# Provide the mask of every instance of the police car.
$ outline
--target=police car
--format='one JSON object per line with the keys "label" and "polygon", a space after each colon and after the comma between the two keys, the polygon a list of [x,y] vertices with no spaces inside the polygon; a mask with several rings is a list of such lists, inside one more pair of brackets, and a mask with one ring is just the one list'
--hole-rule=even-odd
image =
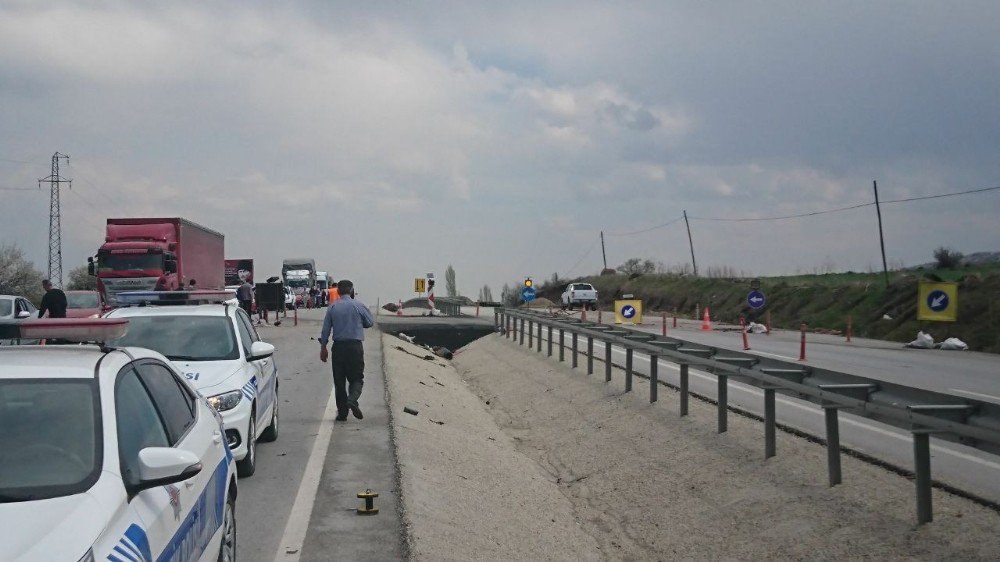
{"label": "police car", "polygon": [[237,306],[231,291],[196,290],[171,292],[139,291],[118,293],[118,302],[133,305],[106,313],[105,318],[126,318],[130,320],[130,329],[124,337],[111,343],[118,345],[144,347],[155,350],[167,357],[183,375],[221,414],[224,421],[226,438],[237,461],[237,471],[240,477],[252,476],[256,467],[256,442],[277,440],[279,422],[277,373],[273,358],[274,346],[261,341],[248,315]]}
{"label": "police car", "polygon": [[[235,506],[237,484],[233,458],[224,440],[220,415],[182,379],[164,356],[146,349],[83,345],[52,345],[44,346],[13,346],[0,349],[0,550],[2,560],[76,562],[178,560],[234,560],[236,547]],[[121,336],[129,321],[81,318],[28,320],[15,326],[5,326],[0,338],[57,338],[70,342],[107,341]]]}

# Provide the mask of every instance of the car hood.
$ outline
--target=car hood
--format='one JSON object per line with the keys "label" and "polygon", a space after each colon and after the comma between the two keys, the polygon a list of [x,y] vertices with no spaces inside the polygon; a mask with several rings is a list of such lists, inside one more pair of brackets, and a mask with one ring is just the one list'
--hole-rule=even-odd
{"label": "car hood", "polygon": [[77,560],[84,555],[104,529],[104,525],[110,515],[102,505],[88,492],[69,496],[43,500],[0,504],[0,521],[5,521],[0,527],[0,542],[3,546],[3,557],[23,561]]}
{"label": "car hood", "polygon": [[229,380],[241,370],[242,361],[238,360],[227,360],[225,361],[172,361],[173,365],[177,368],[193,387],[206,397],[230,390],[236,390],[242,387],[244,381],[234,380],[229,384]]}

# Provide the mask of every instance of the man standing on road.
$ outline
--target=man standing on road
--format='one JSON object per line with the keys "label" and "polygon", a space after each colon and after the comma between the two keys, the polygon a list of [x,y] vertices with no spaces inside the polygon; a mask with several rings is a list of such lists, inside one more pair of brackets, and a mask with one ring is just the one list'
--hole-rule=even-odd
{"label": "man standing on road", "polygon": [[242,283],[238,288],[236,292],[237,299],[241,308],[243,308],[248,315],[251,314],[253,294],[254,292],[253,286],[245,278]]}
{"label": "man standing on road", "polygon": [[41,301],[41,305],[37,316],[41,319],[47,310],[50,318],[66,318],[67,302],[67,297],[63,291],[54,287],[48,279],[42,281],[43,288],[46,292]]}
{"label": "man standing on road", "polygon": [[321,345],[320,360],[325,363],[328,358],[327,342],[331,335],[333,340],[331,362],[334,385],[335,398],[338,412],[336,421],[346,421],[348,408],[357,419],[364,419],[358,403],[363,387],[364,370],[363,329],[374,326],[374,319],[366,306],[354,298],[354,287],[351,281],[344,279],[337,283],[337,288],[340,298],[327,309],[319,340]]}

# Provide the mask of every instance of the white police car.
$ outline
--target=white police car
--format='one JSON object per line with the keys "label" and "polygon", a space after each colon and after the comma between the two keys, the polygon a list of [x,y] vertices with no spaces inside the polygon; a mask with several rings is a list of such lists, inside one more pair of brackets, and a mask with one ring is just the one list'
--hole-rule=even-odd
{"label": "white police car", "polygon": [[[221,419],[207,401],[192,390],[162,355],[142,348],[111,348],[93,345],[48,345],[0,348],[0,559],[31,562],[70,561],[234,560],[236,547],[235,506],[237,484],[232,456],[222,437]],[[81,319],[36,319],[3,328],[8,337],[55,338],[72,341],[106,341],[120,336],[127,328],[127,320]]]}
{"label": "white police car", "polygon": [[106,314],[104,318],[129,318],[131,327],[124,337],[111,343],[115,345],[144,347],[155,350],[167,357],[195,388],[222,414],[227,440],[237,462],[237,471],[240,477],[250,476],[256,471],[256,440],[273,441],[278,437],[278,379],[273,357],[274,346],[261,341],[248,315],[236,305],[231,291],[198,290],[194,291],[164,292],[142,291],[118,293],[119,303],[139,303],[143,305],[116,309]]}

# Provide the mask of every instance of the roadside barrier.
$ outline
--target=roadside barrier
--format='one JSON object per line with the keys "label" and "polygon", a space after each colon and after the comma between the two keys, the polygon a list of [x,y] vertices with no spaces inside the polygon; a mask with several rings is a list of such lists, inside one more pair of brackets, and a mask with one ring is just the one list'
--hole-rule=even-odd
{"label": "roadside barrier", "polygon": [[806,361],[806,324],[802,323],[800,326],[800,352],[799,361]]}
{"label": "roadside barrier", "polygon": [[666,312],[662,312],[662,336],[666,337],[667,333],[667,316]]}
{"label": "roadside barrier", "polygon": [[[777,392],[818,405],[824,410],[827,448],[829,485],[834,486],[842,482],[840,459],[839,413],[842,409],[910,432],[913,438],[917,524],[933,521],[929,435],[966,445],[991,454],[1000,454],[1000,404],[956,396],[742,352],[725,350],[618,326],[608,326],[540,312],[503,309],[498,312],[498,324],[506,326],[505,337],[511,338],[510,329],[519,319],[522,324],[522,345],[524,322],[528,321],[531,331],[537,324],[539,339],[536,350],[540,353],[542,328],[546,328],[548,335],[548,357],[552,356],[553,339],[559,344],[559,361],[565,361],[565,332],[572,337],[573,367],[577,367],[579,335],[587,338],[587,374],[593,374],[594,339],[604,343],[605,381],[612,381],[612,348],[623,349],[625,354],[625,392],[632,390],[634,353],[638,351],[650,357],[650,402],[658,401],[658,363],[661,358],[679,365],[679,386],[680,416],[688,415],[689,394],[689,371],[692,366],[717,378],[717,432],[727,432],[728,400],[728,382],[730,378],[762,389],[764,396],[764,458],[776,456],[776,419],[775,396]],[[554,328],[559,330],[558,338],[553,337]],[[802,328],[803,347],[805,324]]]}

